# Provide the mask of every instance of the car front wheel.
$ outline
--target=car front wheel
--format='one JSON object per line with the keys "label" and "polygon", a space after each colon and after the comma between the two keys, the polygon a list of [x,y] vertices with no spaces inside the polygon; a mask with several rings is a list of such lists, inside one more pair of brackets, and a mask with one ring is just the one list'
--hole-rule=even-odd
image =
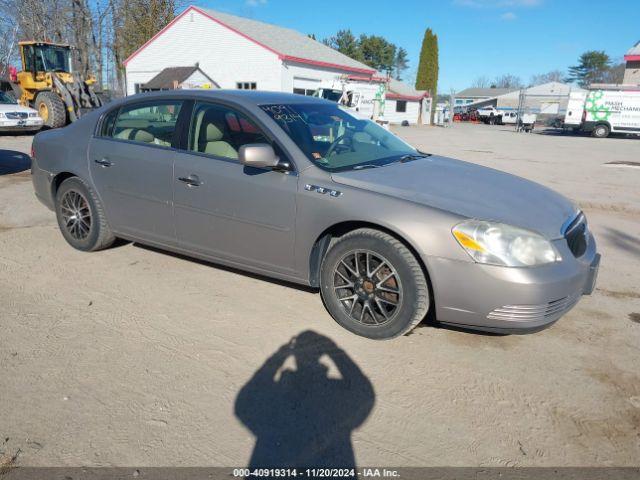
{"label": "car front wheel", "polygon": [[337,323],[354,333],[372,339],[389,339],[405,334],[414,328],[426,316],[430,303],[429,290],[425,274],[412,252],[400,241],[387,233],[372,229],[358,229],[346,234],[335,241],[323,259],[321,270],[321,293],[326,307]]}
{"label": "car front wheel", "polygon": [[88,185],[78,177],[72,177],[63,181],[57,191],[55,207],[58,224],[64,238],[74,248],[84,251],[95,251],[109,247],[115,239],[108,226],[99,199]]}

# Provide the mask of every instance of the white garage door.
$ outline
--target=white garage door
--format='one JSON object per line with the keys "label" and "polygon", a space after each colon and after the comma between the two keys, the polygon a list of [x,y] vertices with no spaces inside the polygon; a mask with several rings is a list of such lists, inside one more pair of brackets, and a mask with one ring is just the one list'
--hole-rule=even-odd
{"label": "white garage door", "polygon": [[541,105],[540,109],[540,113],[543,114],[557,114],[559,110],[559,103],[555,102],[543,102]]}

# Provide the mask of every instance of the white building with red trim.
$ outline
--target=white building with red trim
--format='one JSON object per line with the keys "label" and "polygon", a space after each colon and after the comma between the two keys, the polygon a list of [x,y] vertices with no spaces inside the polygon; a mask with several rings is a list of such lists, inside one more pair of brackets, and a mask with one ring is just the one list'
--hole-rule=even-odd
{"label": "white building with red trim", "polygon": [[626,63],[625,66],[625,71],[623,83],[630,85],[640,85],[640,40],[632,48],[628,50],[624,57]]}
{"label": "white building with red trim", "polygon": [[[364,81],[379,82],[379,75],[375,70],[294,30],[191,5],[159,32],[125,60],[126,84],[126,93],[130,95],[138,92],[164,69],[197,65],[219,87],[225,89],[253,89],[310,94],[322,84],[344,76],[356,77]],[[405,120],[418,124],[420,108],[408,107],[405,112],[395,112],[395,103],[392,112],[385,110],[384,116],[393,123]],[[405,95],[400,101],[420,103],[424,97],[418,91],[413,95]],[[394,121],[387,117],[393,112]]]}

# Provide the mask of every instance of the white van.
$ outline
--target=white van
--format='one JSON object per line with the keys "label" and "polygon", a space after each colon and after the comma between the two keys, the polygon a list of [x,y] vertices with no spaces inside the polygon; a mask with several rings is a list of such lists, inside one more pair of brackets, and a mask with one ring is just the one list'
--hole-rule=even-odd
{"label": "white van", "polygon": [[640,134],[640,90],[602,89],[594,89],[587,92],[577,92],[571,93],[563,126],[587,132],[598,138],[605,138],[611,133],[631,133]]}

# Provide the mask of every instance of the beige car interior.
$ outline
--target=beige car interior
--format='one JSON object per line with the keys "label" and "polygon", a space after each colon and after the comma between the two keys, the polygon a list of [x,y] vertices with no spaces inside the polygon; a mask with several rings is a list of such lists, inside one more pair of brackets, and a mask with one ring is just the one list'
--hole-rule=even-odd
{"label": "beige car interior", "polygon": [[224,112],[216,108],[205,107],[196,112],[192,141],[191,144],[191,150],[212,155],[235,159],[239,158],[236,150],[230,143],[225,140],[227,136],[227,125],[224,116]]}

